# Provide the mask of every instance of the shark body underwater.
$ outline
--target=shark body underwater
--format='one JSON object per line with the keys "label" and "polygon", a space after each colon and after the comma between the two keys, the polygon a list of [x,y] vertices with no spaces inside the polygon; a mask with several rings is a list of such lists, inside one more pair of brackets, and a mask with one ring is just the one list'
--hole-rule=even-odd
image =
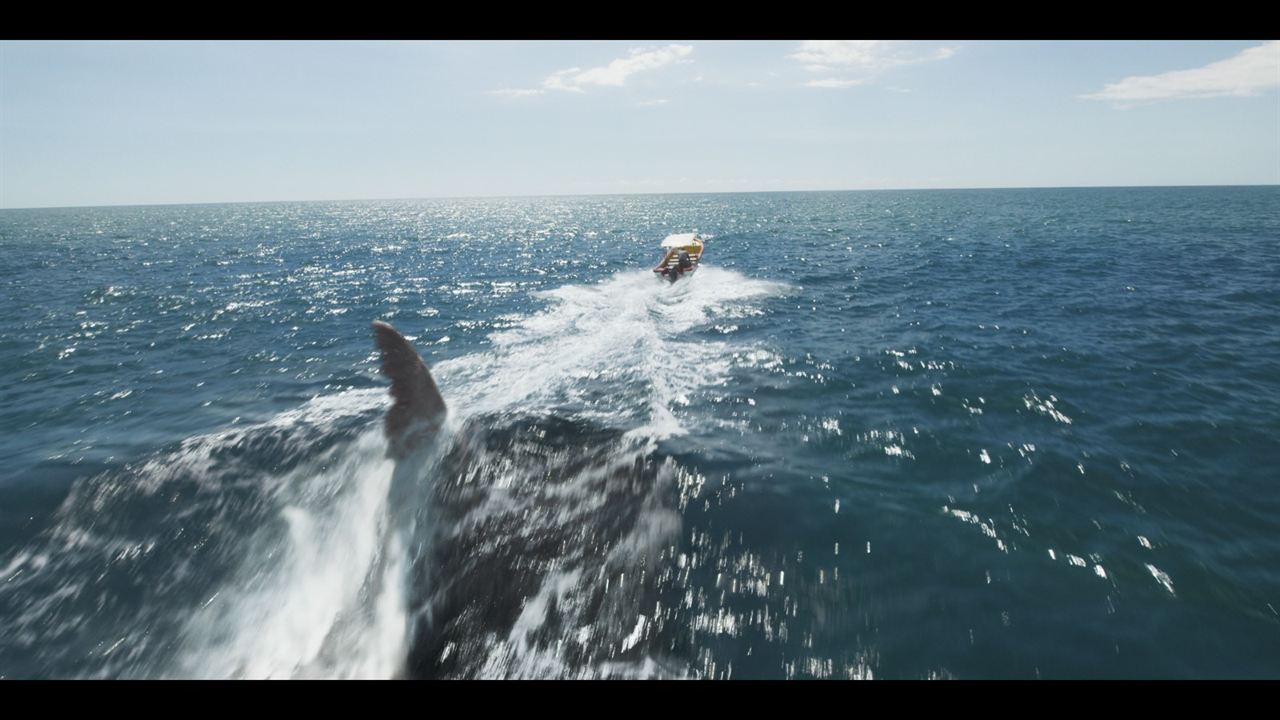
{"label": "shark body underwater", "polygon": [[401,677],[415,678],[468,677],[585,677],[683,674],[669,669],[671,655],[681,643],[664,632],[663,608],[678,604],[663,592],[676,592],[664,571],[681,523],[673,499],[674,462],[655,458],[652,449],[619,431],[554,417],[471,417],[450,428],[447,406],[424,360],[401,333],[385,322],[374,321],[373,332],[393,402],[383,421],[388,456],[396,462],[388,505],[412,539],[408,641]]}
{"label": "shark body underwater", "polygon": [[716,676],[713,655],[735,630],[730,612],[771,624],[755,605],[774,572],[730,537],[720,500],[733,498],[733,485],[707,478],[754,462],[736,448],[664,441],[684,431],[670,410],[689,388],[670,381],[691,367],[728,370],[732,345],[682,335],[705,324],[722,303],[770,294],[773,286],[705,270],[700,284],[678,284],[674,295],[654,291],[649,277],[621,276],[598,287],[568,286],[553,291],[553,306],[490,336],[488,344],[430,368],[406,337],[386,323],[373,323],[372,334],[385,382],[371,381],[358,365],[300,403],[292,392],[256,387],[278,405],[193,435],[178,426],[164,444],[92,471],[70,466],[65,495],[50,495],[48,512],[25,523],[0,555],[0,674],[39,678],[388,678]]}
{"label": "shark body underwater", "polygon": [[[31,677],[178,678],[546,678],[687,676],[692,652],[674,617],[688,589],[675,561],[682,528],[677,463],[651,440],[552,408],[489,411],[447,406],[425,362],[405,337],[385,322],[373,326],[393,402],[337,416],[325,410],[192,438],[149,459],[77,481],[46,529],[0,559],[0,669],[22,667]],[[382,412],[381,431],[369,425]]]}

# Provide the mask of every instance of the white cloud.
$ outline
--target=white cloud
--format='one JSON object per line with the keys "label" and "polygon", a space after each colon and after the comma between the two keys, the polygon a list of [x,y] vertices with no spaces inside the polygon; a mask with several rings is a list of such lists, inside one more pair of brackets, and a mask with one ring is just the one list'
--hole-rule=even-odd
{"label": "white cloud", "polygon": [[574,83],[574,77],[582,73],[580,68],[575,67],[555,72],[543,81],[543,88],[549,90],[558,90],[582,93],[586,91]]}
{"label": "white cloud", "polygon": [[1129,76],[1116,83],[1107,84],[1100,92],[1080,96],[1084,99],[1123,102],[1148,102],[1157,100],[1257,95],[1269,88],[1280,86],[1280,41],[1270,41],[1261,45],[1247,49],[1232,57],[1196,69],[1173,71],[1151,76]]}
{"label": "white cloud", "polygon": [[500,95],[510,97],[521,97],[544,94],[545,91],[540,89],[501,89],[489,91],[489,94]]}
{"label": "white cloud", "polygon": [[893,45],[892,41],[804,41],[796,52],[788,57],[806,64],[806,70],[813,72],[822,72],[835,67],[844,67],[869,70],[879,69],[885,65],[888,54]]}
{"label": "white cloud", "polygon": [[619,87],[624,86],[628,78],[637,73],[655,69],[679,62],[689,62],[685,58],[693,52],[693,46],[673,44],[664,47],[631,49],[626,57],[617,59],[605,65],[584,70],[576,67],[554,72],[543,81],[541,88],[490,91],[494,93],[515,97],[541,94],[547,91],[586,92],[586,88],[594,86]]}
{"label": "white cloud", "polygon": [[[846,76],[842,78],[826,78],[805,82],[806,87],[843,88],[863,84],[883,72],[899,66],[944,60],[953,56],[956,48],[943,47],[926,54],[916,50],[916,46],[897,41],[871,40],[849,40],[845,41],[805,41],[788,57],[802,64],[806,71],[816,74],[839,72]],[[847,77],[851,74],[858,77]]]}
{"label": "white cloud", "polygon": [[615,60],[603,67],[593,68],[571,76],[568,80],[576,86],[587,85],[622,86],[630,75],[643,71],[659,68],[678,61],[692,53],[692,46],[671,44],[663,48],[650,49],[638,48],[631,50],[628,57]]}
{"label": "white cloud", "polygon": [[809,87],[828,88],[845,88],[863,84],[867,81],[864,79],[853,79],[828,78],[822,79],[810,80],[804,84]]}
{"label": "white cloud", "polygon": [[662,105],[668,103],[670,99],[663,98],[655,99],[638,102],[638,106],[645,107]]}

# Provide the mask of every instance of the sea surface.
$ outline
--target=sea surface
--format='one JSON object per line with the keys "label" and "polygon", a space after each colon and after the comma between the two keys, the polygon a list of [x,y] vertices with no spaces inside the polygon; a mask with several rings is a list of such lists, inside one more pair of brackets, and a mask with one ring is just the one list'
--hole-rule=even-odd
{"label": "sea surface", "polygon": [[[1280,678],[1280,187],[835,192],[197,205],[0,211],[0,677]],[[424,355],[449,406],[448,421],[425,455],[399,463],[389,458],[381,420],[390,403],[369,326],[377,318],[395,324]],[[708,237],[702,268],[672,285],[650,273],[665,234],[697,230]]]}

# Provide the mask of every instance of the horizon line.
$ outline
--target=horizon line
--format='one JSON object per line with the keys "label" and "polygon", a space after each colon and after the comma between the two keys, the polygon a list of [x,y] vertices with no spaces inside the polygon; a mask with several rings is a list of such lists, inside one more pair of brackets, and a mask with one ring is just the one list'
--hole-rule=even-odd
{"label": "horizon line", "polygon": [[999,190],[1033,190],[1202,188],[1280,187],[1280,183],[1237,183],[1231,184],[1109,185],[1061,185],[930,187],[907,187],[782,190],[627,192],[565,193],[541,194],[428,196],[382,197],[315,199],[236,200],[73,205],[52,205],[9,207],[0,207],[0,212],[9,211],[72,209],[88,209],[266,204],[309,203],[396,202],[412,201],[536,199],[541,198],[617,197],[636,196],[780,194],[778,193],[830,193],[928,191]]}

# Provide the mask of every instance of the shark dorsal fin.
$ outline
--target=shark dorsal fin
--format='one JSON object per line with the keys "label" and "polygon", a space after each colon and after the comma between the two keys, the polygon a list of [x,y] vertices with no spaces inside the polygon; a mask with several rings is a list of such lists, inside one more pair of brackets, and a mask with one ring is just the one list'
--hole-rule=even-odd
{"label": "shark dorsal fin", "polygon": [[402,457],[412,451],[425,430],[434,430],[446,412],[446,405],[423,359],[402,334],[385,322],[375,320],[372,325],[376,344],[381,353],[381,372],[391,380],[390,392],[394,401],[385,418],[385,433],[391,443],[390,450],[395,457]]}

